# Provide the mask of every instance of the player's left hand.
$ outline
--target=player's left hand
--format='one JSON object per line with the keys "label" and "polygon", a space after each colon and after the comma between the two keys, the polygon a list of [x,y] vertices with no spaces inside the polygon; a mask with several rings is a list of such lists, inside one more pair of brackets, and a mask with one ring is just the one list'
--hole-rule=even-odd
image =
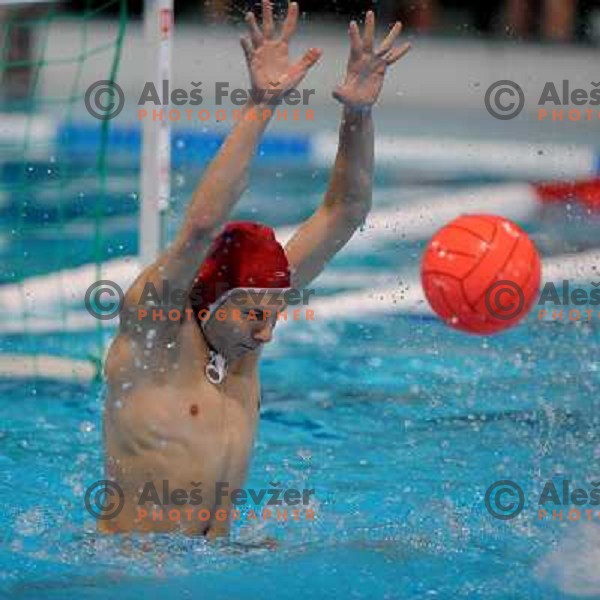
{"label": "player's left hand", "polygon": [[394,45],[402,30],[401,22],[396,22],[386,37],[376,50],[374,50],[375,24],[375,16],[373,11],[367,11],[363,36],[361,37],[357,23],[352,20],[349,27],[350,53],[345,80],[334,89],[333,96],[346,106],[356,109],[363,109],[371,107],[377,100],[383,85],[384,78],[387,68],[396,62],[410,50],[411,46],[409,42],[394,48]]}

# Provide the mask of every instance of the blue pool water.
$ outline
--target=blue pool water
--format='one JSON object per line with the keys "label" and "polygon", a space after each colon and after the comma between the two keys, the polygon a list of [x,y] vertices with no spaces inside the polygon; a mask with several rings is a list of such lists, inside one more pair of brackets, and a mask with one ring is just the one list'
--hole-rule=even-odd
{"label": "blue pool water", "polygon": [[[557,598],[600,597],[600,522],[538,521],[537,499],[547,479],[571,479],[574,487],[589,488],[598,479],[600,374],[598,324],[527,323],[508,333],[490,338],[474,338],[452,331],[436,320],[398,315],[363,316],[359,312],[341,319],[293,323],[281,327],[262,364],[263,407],[248,487],[263,488],[276,480],[284,487],[315,488],[315,522],[247,523],[235,526],[233,542],[215,546],[177,536],[100,537],[82,499],[87,487],[102,476],[102,383],[72,384],[38,380],[0,380],[2,399],[0,406],[0,596],[10,598],[248,598]],[[48,272],[53,262],[74,266],[94,257],[90,239],[91,220],[85,211],[65,216],[61,227],[36,215],[23,219],[28,224],[27,257],[18,256],[21,246],[9,234],[20,218],[5,207],[2,279],[7,281],[22,273]],[[310,215],[324,186],[324,172],[259,174],[236,216],[261,219],[278,227]],[[395,274],[417,260],[422,246],[395,243],[380,245],[372,254],[340,255],[329,273]],[[115,214],[108,215],[100,251],[104,259],[135,251],[135,200],[127,207],[118,202],[136,192],[135,174],[125,173],[124,184],[114,195]],[[33,337],[3,336],[2,350],[32,349],[81,357],[95,350],[91,333],[64,334]],[[510,521],[493,519],[483,502],[487,488],[497,480],[515,480],[525,492],[525,509]],[[181,172],[173,214],[176,223],[194,178]],[[277,550],[264,549],[259,543],[268,536],[278,539]],[[375,194],[375,206],[390,182],[381,181]],[[540,226],[531,233],[543,240]]]}

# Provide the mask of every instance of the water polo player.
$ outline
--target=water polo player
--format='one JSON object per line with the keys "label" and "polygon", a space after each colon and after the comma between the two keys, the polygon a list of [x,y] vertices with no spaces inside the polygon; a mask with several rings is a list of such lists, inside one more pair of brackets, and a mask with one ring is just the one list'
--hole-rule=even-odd
{"label": "water polo player", "polygon": [[[374,147],[371,109],[380,94],[386,70],[408,51],[409,45],[396,46],[402,24],[396,23],[381,44],[374,48],[375,16],[368,11],[362,36],[355,21],[349,26],[350,52],[345,80],[332,91],[343,107],[337,155],[324,201],[283,249],[268,226],[255,223],[238,222],[226,224],[246,185],[251,160],[269,119],[242,119],[236,123],[196,189],[180,231],[168,249],[138,277],[126,295],[119,331],[104,362],[108,390],[104,421],[107,478],[121,486],[125,501],[122,511],[112,519],[98,522],[104,531],[169,530],[179,528],[188,533],[214,537],[229,532],[229,499],[217,502],[214,492],[216,482],[227,482],[232,489],[244,485],[257,425],[260,391],[258,365],[263,345],[271,340],[276,319],[272,303],[247,294],[242,308],[234,294],[257,288],[302,289],[315,278],[364,221],[371,207]],[[241,40],[254,91],[271,89],[274,81],[282,92],[297,87],[322,54],[319,49],[310,48],[298,62],[290,62],[287,46],[296,29],[299,7],[291,2],[280,33],[275,32],[271,3],[263,0],[262,28],[250,12],[246,18],[249,34]],[[156,507],[156,499],[141,497],[146,483],[154,482],[156,488],[188,489],[201,483],[202,502],[182,501]],[[166,280],[172,289],[188,290],[177,302],[158,307],[140,301],[149,283],[160,289]],[[158,308],[181,311],[182,319],[140,319],[142,312]],[[255,111],[267,108],[251,99],[243,111]],[[182,517],[174,522],[167,516],[171,508],[177,508]],[[237,309],[243,316],[252,318],[232,318]]]}

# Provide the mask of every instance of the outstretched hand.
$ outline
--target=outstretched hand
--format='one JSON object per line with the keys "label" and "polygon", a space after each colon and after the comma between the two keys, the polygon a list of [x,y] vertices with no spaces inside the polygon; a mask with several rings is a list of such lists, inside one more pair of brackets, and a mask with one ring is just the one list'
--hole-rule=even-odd
{"label": "outstretched hand", "polygon": [[401,22],[396,22],[386,37],[376,50],[373,49],[375,33],[375,16],[373,11],[367,11],[363,36],[361,37],[357,23],[352,20],[349,27],[350,53],[345,80],[334,89],[333,96],[346,106],[356,109],[363,109],[371,107],[377,100],[383,85],[384,78],[387,68],[396,62],[410,50],[412,44],[406,43],[398,47],[393,46],[402,30]]}
{"label": "outstretched hand", "polygon": [[262,31],[258,24],[256,17],[252,12],[247,12],[245,20],[249,29],[249,35],[242,37],[241,42],[249,69],[252,87],[256,91],[263,91],[284,92],[296,87],[303,79],[309,70],[318,60],[323,52],[319,49],[313,47],[306,51],[303,57],[294,63],[290,63],[289,52],[289,42],[296,29],[299,11],[298,3],[294,2],[290,3],[280,34],[276,37],[274,29],[273,8],[270,0],[262,0]]}

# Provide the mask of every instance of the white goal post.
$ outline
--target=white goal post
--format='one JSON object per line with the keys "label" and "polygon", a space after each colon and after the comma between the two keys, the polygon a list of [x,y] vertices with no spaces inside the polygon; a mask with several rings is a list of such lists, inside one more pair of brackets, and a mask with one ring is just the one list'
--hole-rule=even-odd
{"label": "white goal post", "polygon": [[[166,221],[171,189],[170,128],[168,119],[157,121],[145,118],[142,122],[141,183],[141,195],[139,231],[139,254],[142,268],[153,262],[162,248],[166,245]],[[171,80],[171,40],[174,22],[173,0],[144,0],[144,42],[146,50],[146,81],[154,83],[156,89],[162,89],[162,80]]]}

